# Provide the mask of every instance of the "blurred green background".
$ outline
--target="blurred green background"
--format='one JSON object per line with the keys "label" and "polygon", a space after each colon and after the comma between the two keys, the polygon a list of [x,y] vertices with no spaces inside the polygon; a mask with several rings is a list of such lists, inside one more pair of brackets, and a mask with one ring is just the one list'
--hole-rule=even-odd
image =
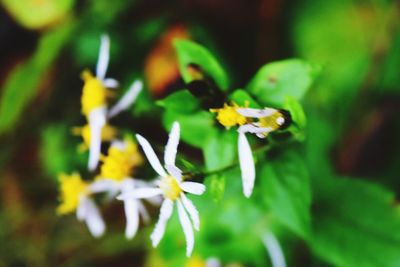
{"label": "blurred green background", "polygon": [[[120,202],[106,203],[101,209],[108,226],[106,235],[97,241],[91,237],[84,224],[78,222],[74,216],[58,217],[55,212],[58,201],[57,173],[78,170],[85,172],[86,155],[77,153],[79,139],[70,135],[70,127],[85,123],[80,113],[81,71],[86,68],[94,69],[97,60],[100,34],[109,33],[111,40],[111,58],[108,76],[118,78],[124,90],[137,77],[143,78],[146,87],[130,112],[117,118],[114,123],[128,131],[143,132],[163,145],[167,136],[161,125],[162,109],[153,102],[183,87],[172,42],[173,38],[189,38],[202,44],[215,54],[229,74],[232,88],[242,88],[261,66],[272,61],[295,57],[321,66],[320,73],[302,103],[307,115],[306,142],[297,148],[302,157],[284,154],[274,170],[263,168],[258,179],[260,190],[256,196],[249,200],[237,196],[240,180],[238,172],[226,172],[228,179],[214,187],[226,186],[226,191],[220,200],[194,198],[202,218],[202,230],[196,237],[194,256],[202,259],[217,257],[230,266],[270,266],[268,254],[260,241],[260,228],[273,229],[279,238],[289,266],[361,266],[400,266],[400,216],[397,198],[400,192],[400,21],[400,5],[398,1],[380,0],[305,0],[301,1],[267,0],[195,0],[167,1],[155,0],[139,1],[117,0],[1,0],[0,27],[0,266],[185,266],[184,240],[176,218],[171,222],[159,249],[152,249],[149,240],[152,225],[142,227],[137,237],[130,241],[125,239],[123,209]],[[266,180],[273,172],[277,176],[303,177],[302,184],[293,185],[293,190],[281,194],[281,188],[289,188],[284,178],[276,183]],[[301,211],[290,209],[306,198],[305,218],[296,217]],[[193,148],[185,147],[195,159],[201,158]],[[155,219],[159,211],[155,208],[151,212]]]}

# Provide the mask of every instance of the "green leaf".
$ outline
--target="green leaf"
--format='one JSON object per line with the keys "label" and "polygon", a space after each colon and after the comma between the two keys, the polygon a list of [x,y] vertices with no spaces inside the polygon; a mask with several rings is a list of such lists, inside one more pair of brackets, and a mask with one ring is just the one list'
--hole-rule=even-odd
{"label": "green leaf", "polygon": [[293,151],[284,151],[275,158],[267,161],[263,166],[257,177],[261,182],[261,188],[265,203],[276,217],[285,225],[294,232],[304,238],[308,236],[310,229],[310,216],[311,194],[309,174],[305,165],[300,155]]}
{"label": "green leaf", "polygon": [[207,177],[206,181],[208,193],[212,196],[213,200],[217,202],[221,200],[223,197],[225,191],[226,181],[226,176],[222,174],[223,175],[214,175]]}
{"label": "green leaf", "polygon": [[42,28],[58,21],[65,17],[74,5],[75,0],[42,0],[38,1],[26,0],[2,0],[1,3],[14,18],[22,25],[27,28],[32,29],[37,29]]}
{"label": "green leaf", "polygon": [[221,90],[226,90],[229,88],[228,79],[227,75],[218,62],[214,57],[207,49],[200,45],[191,41],[187,40],[180,40],[174,40],[174,45],[178,56],[179,66],[180,72],[185,82],[188,83],[193,80],[187,68],[189,64],[193,63],[199,65],[209,76],[213,78],[216,83]]}
{"label": "green leaf", "polygon": [[228,166],[234,163],[237,158],[237,148],[238,136],[236,131],[232,130],[223,130],[225,131],[220,131],[209,139],[207,143],[203,143],[203,152],[205,160],[206,168],[209,170],[213,170],[223,168]]}
{"label": "green leaf", "polygon": [[313,234],[310,240],[313,251],[319,256],[336,266],[345,267],[359,266],[364,267],[391,267],[400,266],[400,215],[393,206],[394,194],[376,185],[361,181],[337,178],[320,187],[317,193],[313,213]]}
{"label": "green leaf", "polygon": [[169,110],[172,110],[177,112],[186,113],[190,113],[198,109],[199,107],[199,103],[198,101],[189,91],[185,90],[180,90],[180,91],[172,93],[165,98],[161,100],[157,101],[157,104]]}
{"label": "green leaf", "polygon": [[247,86],[248,91],[263,105],[267,106],[280,107],[284,106],[285,99],[287,96],[291,96],[298,101],[300,101],[309,89],[319,69],[319,67],[298,59],[290,59],[264,65],[256,74]]}
{"label": "green leaf", "polygon": [[284,109],[290,112],[291,117],[293,122],[301,129],[304,129],[306,126],[306,116],[303,109],[301,104],[294,98],[290,96],[285,97],[285,102],[283,106]]}
{"label": "green leaf", "polygon": [[80,166],[86,166],[86,153],[78,153],[76,144],[73,143],[71,138],[70,130],[67,126],[59,124],[60,125],[51,125],[43,130],[41,138],[41,145],[40,156],[45,172],[57,182],[58,182],[57,178],[59,173],[64,172],[69,173],[75,171]]}
{"label": "green leaf", "polygon": [[181,139],[187,143],[193,146],[201,148],[217,133],[217,129],[214,126],[215,121],[212,114],[209,112],[203,111],[199,111],[194,113],[186,114],[178,112],[171,110],[166,110],[163,115],[162,119],[164,127],[168,130],[171,128],[174,121],[179,121],[181,128]]}
{"label": "green leaf", "polygon": [[249,105],[249,107],[254,108],[261,108],[260,106],[245,90],[241,89],[238,89],[234,91],[229,97],[230,100],[233,101],[240,106],[246,106],[247,102]]}
{"label": "green leaf", "polygon": [[10,75],[3,88],[3,93],[0,102],[0,134],[12,129],[11,128],[18,120],[25,108],[34,97],[38,90],[40,82],[50,69],[49,69],[60,51],[70,35],[74,24],[66,24],[46,34],[40,39],[38,47],[33,56],[24,64],[20,66]]}

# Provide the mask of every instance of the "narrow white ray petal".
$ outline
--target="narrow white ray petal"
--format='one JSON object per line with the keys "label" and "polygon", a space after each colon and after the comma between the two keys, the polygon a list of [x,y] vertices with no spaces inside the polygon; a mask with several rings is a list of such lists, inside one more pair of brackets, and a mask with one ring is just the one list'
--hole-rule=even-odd
{"label": "narrow white ray petal", "polygon": [[147,224],[150,222],[150,216],[146,208],[142,202],[141,201],[137,201],[139,212],[139,213],[141,216],[144,222]]}
{"label": "narrow white ray petal", "polygon": [[101,41],[98,60],[96,68],[96,77],[102,81],[105,77],[109,61],[109,57],[110,43],[109,36],[105,34],[104,33],[101,37]]}
{"label": "narrow white ray petal", "polygon": [[248,199],[251,195],[253,190],[255,178],[255,169],[254,160],[252,154],[251,148],[247,139],[244,133],[239,133],[238,146],[239,160],[242,178],[243,192]]}
{"label": "narrow white ray petal", "polygon": [[101,178],[96,180],[89,185],[89,188],[90,192],[95,193],[99,193],[111,191],[115,191],[118,187],[118,185],[116,181],[109,179],[105,178]]}
{"label": "narrow white ray petal", "polygon": [[193,182],[184,182],[180,184],[181,189],[186,192],[197,195],[201,195],[205,192],[206,188],[204,184]]}
{"label": "narrow white ray petal", "polygon": [[100,157],[101,149],[101,135],[102,129],[106,122],[106,107],[101,107],[95,109],[90,112],[89,116],[90,138],[90,147],[89,154],[88,168],[91,172],[96,169]]}
{"label": "narrow white ray petal", "polygon": [[146,198],[151,198],[156,196],[162,194],[162,190],[159,188],[137,188],[137,189],[126,191],[122,193],[118,196],[117,197],[118,200],[139,199]]}
{"label": "narrow white ray petal", "polygon": [[237,108],[236,111],[240,114],[246,117],[256,118],[260,118],[268,116],[270,116],[276,112],[277,112],[277,110],[272,108],[254,109],[256,108]]}
{"label": "narrow white ray petal", "polygon": [[134,237],[138,229],[139,225],[139,217],[138,200],[134,199],[129,199],[131,200],[125,200],[124,203],[124,208],[126,220],[126,225],[125,234],[126,238],[131,239]]}
{"label": "narrow white ray petal", "polygon": [[177,203],[179,219],[181,225],[185,236],[186,242],[186,256],[189,257],[192,253],[194,245],[194,235],[192,227],[192,225],[186,212],[180,200],[178,198]]}
{"label": "narrow white ray petal", "polygon": [[257,126],[257,125],[253,123],[254,124],[246,124],[239,127],[238,130],[239,133],[246,133],[259,134],[263,134],[267,135],[269,132],[273,131],[273,128],[267,127],[263,127]]}
{"label": "narrow white ray petal", "polygon": [[200,225],[199,213],[194,205],[191,200],[188,199],[184,193],[181,193],[180,196],[184,207],[187,211],[193,223],[194,229],[198,231],[199,231]]}
{"label": "narrow white ray petal", "polygon": [[166,226],[167,223],[172,214],[173,208],[173,203],[170,199],[165,199],[160,209],[160,214],[159,219],[150,237],[152,242],[153,247],[157,246],[161,240],[164,234]]}
{"label": "narrow white ray petal", "polygon": [[178,143],[179,145],[180,131],[180,126],[178,122],[174,122],[172,126],[172,128],[169,134],[169,138],[166,147],[165,146],[164,161],[165,165],[175,166],[175,162],[176,158]]}
{"label": "narrow white ray petal", "polygon": [[95,204],[92,200],[87,198],[86,200],[87,210],[85,220],[89,230],[94,237],[99,237],[103,235],[105,231],[105,224],[103,218],[102,218],[98,209]]}
{"label": "narrow white ray petal", "polygon": [[142,88],[142,83],[140,80],[136,80],[130,87],[128,90],[121,98],[110,110],[108,114],[108,118],[111,118],[118,114],[122,111],[127,109],[133,104]]}
{"label": "narrow white ray petal", "polygon": [[103,80],[103,86],[110,89],[114,89],[118,87],[119,87],[119,82],[115,79],[111,78],[107,78]]}
{"label": "narrow white ray petal", "polygon": [[206,267],[221,267],[221,264],[219,260],[215,258],[211,258],[207,259],[206,263]]}
{"label": "narrow white ray petal", "polygon": [[86,215],[87,211],[87,205],[86,198],[85,196],[81,196],[79,202],[76,212],[77,219],[80,221],[83,221]]}
{"label": "narrow white ray petal", "polygon": [[182,172],[178,167],[170,165],[165,165],[165,168],[170,175],[177,179],[178,182],[181,182],[182,180]]}
{"label": "narrow white ray petal", "polygon": [[271,233],[267,233],[263,238],[263,242],[269,254],[271,259],[272,267],[286,267],[286,264],[284,255],[280,245],[278,241],[275,236]]}
{"label": "narrow white ray petal", "polygon": [[138,134],[136,134],[137,141],[138,141],[142,148],[146,156],[150,163],[150,164],[157,173],[159,175],[163,177],[166,177],[167,175],[159,160],[154,151],[149,143],[145,138]]}

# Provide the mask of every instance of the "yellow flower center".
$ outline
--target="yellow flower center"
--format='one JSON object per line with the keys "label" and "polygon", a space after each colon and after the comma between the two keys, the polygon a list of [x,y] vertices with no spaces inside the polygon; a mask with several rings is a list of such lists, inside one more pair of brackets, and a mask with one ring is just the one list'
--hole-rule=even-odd
{"label": "yellow flower center", "polygon": [[265,117],[260,118],[259,121],[261,127],[267,127],[273,129],[271,130],[276,130],[280,128],[283,124],[285,120],[285,119],[284,115],[277,111],[278,112],[274,112],[272,115]]}
{"label": "yellow flower center", "polygon": [[60,187],[60,196],[61,204],[58,206],[57,211],[60,214],[66,214],[75,211],[79,204],[80,198],[81,195],[88,194],[88,189],[87,191],[88,184],[82,180],[80,175],[77,173],[73,173],[72,175],[68,175],[62,174],[59,175]]}
{"label": "yellow flower center", "polygon": [[90,112],[94,109],[106,105],[107,91],[102,82],[91,74],[91,72],[87,70],[83,71],[81,76],[84,81],[83,91],[81,96],[82,114],[88,117]]}
{"label": "yellow flower center", "polygon": [[160,188],[161,188],[165,197],[173,201],[174,201],[179,198],[179,196],[182,191],[177,181],[174,177],[170,176],[166,176],[168,177],[163,177],[160,184]]}
{"label": "yellow flower center", "polygon": [[186,267],[206,267],[206,262],[199,257],[195,256],[195,257],[190,258],[187,262],[185,266]]}
{"label": "yellow flower center", "polygon": [[[85,151],[90,147],[91,137],[90,127],[88,124],[82,127],[75,127],[72,129],[72,133],[77,136],[82,136],[83,140],[83,144],[80,145],[79,150],[81,151]],[[102,128],[101,135],[101,140],[107,142],[111,141],[116,138],[117,133],[117,129],[108,124],[107,124]]]}
{"label": "yellow flower center", "polygon": [[102,163],[100,176],[103,178],[107,178],[112,179],[117,181],[121,181],[125,178],[131,175],[133,168],[141,164],[143,160],[141,155],[140,155],[136,144],[131,140],[128,139],[124,141],[125,145],[124,149],[121,149],[115,146],[111,146],[108,151],[108,155],[101,158]]}
{"label": "yellow flower center", "polygon": [[225,103],[223,108],[217,109],[210,109],[211,112],[217,113],[217,117],[216,117],[219,122],[219,123],[228,128],[232,127],[233,126],[240,125],[238,126],[245,124],[247,120],[246,117],[240,114],[236,111],[239,107],[236,103],[232,103],[232,105],[229,105]]}

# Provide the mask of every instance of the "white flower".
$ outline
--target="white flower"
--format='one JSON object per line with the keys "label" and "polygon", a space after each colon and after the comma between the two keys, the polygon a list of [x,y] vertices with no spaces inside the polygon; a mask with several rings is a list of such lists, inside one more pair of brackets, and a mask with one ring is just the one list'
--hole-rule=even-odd
{"label": "white flower", "polygon": [[189,258],[191,254],[194,246],[194,237],[193,228],[198,231],[200,226],[200,222],[198,212],[192,202],[186,197],[185,192],[200,195],[204,193],[205,189],[205,185],[194,182],[186,182],[182,180],[182,172],[179,168],[175,166],[175,160],[177,152],[177,148],[179,143],[180,129],[179,123],[175,122],[170,133],[168,142],[165,149],[164,158],[164,169],[148,141],[140,135],[136,135],[138,141],[151,165],[160,177],[155,183],[158,187],[146,188],[140,188],[128,193],[119,195],[118,199],[143,198],[148,198],[163,194],[164,200],[161,206],[159,219],[151,236],[153,248],[157,246],[163,237],[167,223],[171,216],[173,211],[174,203],[177,206],[179,218],[186,240],[186,254]]}
{"label": "white flower", "polygon": [[109,60],[109,55],[110,41],[108,35],[102,35],[98,61],[96,68],[96,73],[95,77],[88,71],[82,72],[82,77],[84,81],[84,85],[81,100],[82,108],[82,112],[87,118],[90,129],[90,146],[88,168],[90,170],[96,169],[99,160],[101,147],[101,135],[103,127],[106,125],[107,120],[113,117],[130,106],[135,100],[142,87],[142,82],[139,80],[134,81],[123,97],[109,110],[107,107],[107,88],[114,88],[118,87],[118,83],[115,79],[109,78],[105,78]]}
{"label": "white flower", "polygon": [[86,182],[82,180],[81,176],[77,172],[70,175],[60,174],[59,178],[60,184],[60,200],[61,202],[57,209],[58,214],[62,215],[70,213],[76,211],[76,213],[78,220],[86,222],[90,232],[95,237],[100,237],[105,231],[105,224],[94,202],[90,197],[92,193],[90,189],[90,185]]}
{"label": "white flower", "polygon": [[[258,109],[242,107],[233,102],[230,105],[225,103],[222,108],[212,109],[210,111],[217,114],[217,121],[228,129],[234,126],[238,126],[237,132],[239,133],[238,144],[239,162],[241,171],[243,192],[246,197],[250,197],[254,188],[255,176],[255,166],[250,145],[246,137],[245,133],[250,133],[254,134],[260,138],[264,138],[272,131],[279,129],[285,122],[285,117],[279,110],[271,108]],[[257,122],[253,120],[257,118]]]}
{"label": "white flower", "polygon": [[[125,235],[127,239],[132,239],[136,235],[139,225],[140,216],[146,224],[150,219],[149,215],[144,205],[140,199],[133,198],[123,199],[126,222]],[[108,193],[110,198],[114,197],[118,194],[123,194],[129,192],[131,192],[140,186],[144,186],[144,182],[143,182],[127,177],[121,181],[117,181],[112,179],[104,178],[100,178],[91,184],[90,188],[93,193],[100,193],[104,192]]]}

